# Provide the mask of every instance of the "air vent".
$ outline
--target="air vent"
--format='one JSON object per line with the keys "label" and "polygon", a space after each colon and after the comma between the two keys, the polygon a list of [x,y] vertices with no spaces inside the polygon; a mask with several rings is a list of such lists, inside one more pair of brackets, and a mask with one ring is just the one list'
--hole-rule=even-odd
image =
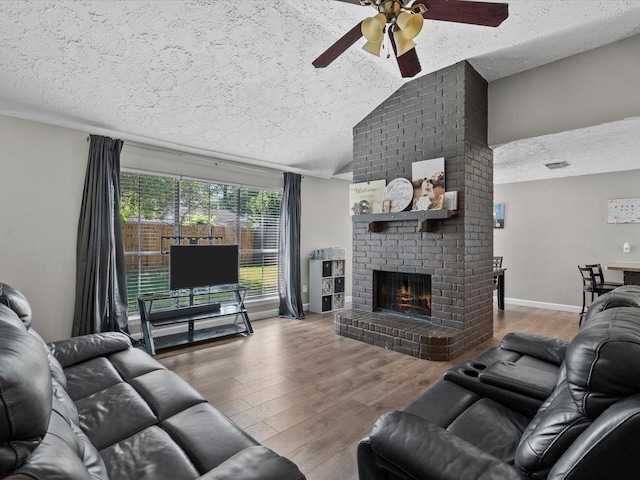
{"label": "air vent", "polygon": [[545,164],[546,167],[550,169],[558,169],[567,167],[569,164],[565,161],[560,161],[562,162],[557,162]]}

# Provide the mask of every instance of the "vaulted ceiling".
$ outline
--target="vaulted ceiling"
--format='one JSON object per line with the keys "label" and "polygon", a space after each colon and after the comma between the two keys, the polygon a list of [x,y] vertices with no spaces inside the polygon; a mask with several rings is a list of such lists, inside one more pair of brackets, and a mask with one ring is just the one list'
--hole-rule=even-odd
{"label": "vaulted ceiling", "polygon": [[[327,178],[348,171],[352,156],[352,127],[406,82],[400,77],[394,58],[374,57],[360,49],[363,39],[324,69],[314,69],[310,62],[357,23],[376,12],[367,7],[329,0],[146,1],[62,0],[3,0],[0,4],[0,114],[7,115],[177,150]],[[509,17],[498,29],[427,20],[416,42],[423,75],[467,58],[485,79],[491,81],[640,33],[640,1],[590,0],[510,0]],[[496,179],[501,163],[506,165],[520,154],[514,144],[502,152],[496,151]],[[558,142],[557,138],[548,140],[547,148]]]}

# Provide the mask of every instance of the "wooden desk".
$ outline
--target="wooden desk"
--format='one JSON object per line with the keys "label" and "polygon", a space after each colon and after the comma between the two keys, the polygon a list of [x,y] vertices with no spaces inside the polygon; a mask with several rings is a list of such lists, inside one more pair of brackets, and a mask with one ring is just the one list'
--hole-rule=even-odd
{"label": "wooden desk", "polygon": [[504,274],[507,269],[493,269],[493,277],[497,284],[497,296],[498,306],[499,310],[504,310],[504,305],[505,279],[504,281],[505,276]]}
{"label": "wooden desk", "polygon": [[623,283],[626,285],[640,285],[640,263],[621,262],[619,263],[614,263],[606,265],[606,270],[616,270],[623,271]]}

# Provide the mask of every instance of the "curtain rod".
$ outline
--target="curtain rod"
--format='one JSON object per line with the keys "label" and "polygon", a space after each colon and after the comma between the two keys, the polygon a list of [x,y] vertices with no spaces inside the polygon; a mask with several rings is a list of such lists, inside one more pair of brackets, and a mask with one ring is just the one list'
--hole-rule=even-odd
{"label": "curtain rod", "polygon": [[[216,180],[208,178],[178,174],[173,174],[164,172],[160,172],[148,169],[127,167],[122,167],[123,172],[147,175],[154,175],[179,180],[183,180],[215,183]],[[265,190],[279,190],[276,188],[272,188],[248,184],[224,181],[223,184],[236,187],[242,187],[259,188]]]}
{"label": "curtain rod", "polygon": [[204,155],[188,153],[189,152],[182,152],[161,147],[148,146],[143,144],[131,143],[124,143],[130,147],[156,152],[172,154],[181,157],[188,157],[212,163],[217,166],[223,166],[231,168],[263,173],[269,175],[275,175],[283,173],[277,170],[271,171],[266,170],[256,167],[250,166],[246,166],[240,163],[231,164],[213,157],[208,157]]}
{"label": "curtain rod", "polygon": [[[214,157],[209,157],[199,154],[194,154],[166,148],[147,145],[132,141],[124,141],[124,145],[135,148],[162,153],[166,153],[181,156],[186,156],[200,160],[212,162],[217,166],[223,166],[231,168],[235,168],[254,172],[258,172],[269,175],[275,175],[283,173],[285,170],[278,170],[274,168],[273,171],[263,169],[256,166],[246,166],[238,161],[231,164]],[[90,134],[85,140],[90,141]]]}
{"label": "curtain rod", "polygon": [[153,175],[180,180],[196,181],[200,182],[217,183],[240,188],[256,188],[254,189],[282,192],[282,188],[256,185],[245,183],[230,182],[226,180],[222,181],[209,178],[162,172],[142,168],[122,167],[122,172],[146,175]]}

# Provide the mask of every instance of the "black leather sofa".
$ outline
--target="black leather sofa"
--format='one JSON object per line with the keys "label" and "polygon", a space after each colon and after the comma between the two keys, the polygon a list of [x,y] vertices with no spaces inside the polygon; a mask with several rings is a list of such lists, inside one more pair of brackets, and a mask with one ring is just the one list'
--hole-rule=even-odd
{"label": "black leather sofa", "polygon": [[620,480],[637,478],[640,474],[640,371],[640,287],[621,287],[609,294],[601,296],[590,307],[584,326],[571,342],[527,334],[507,334],[500,345],[471,360],[462,362],[445,373],[444,378],[407,406],[384,415],[377,421],[370,435],[358,444],[358,468],[360,480],[382,479],[386,480],[557,479],[593,480],[608,478]]}
{"label": "black leather sofa", "polygon": [[291,461],[262,446],[212,406],[194,389],[143,351],[133,347],[125,335],[114,333],[89,335],[48,344],[31,328],[31,309],[25,297],[10,286],[0,283],[0,478],[15,479],[64,480],[88,479],[95,480],[173,480],[192,479],[215,480],[298,480],[306,478]]}

